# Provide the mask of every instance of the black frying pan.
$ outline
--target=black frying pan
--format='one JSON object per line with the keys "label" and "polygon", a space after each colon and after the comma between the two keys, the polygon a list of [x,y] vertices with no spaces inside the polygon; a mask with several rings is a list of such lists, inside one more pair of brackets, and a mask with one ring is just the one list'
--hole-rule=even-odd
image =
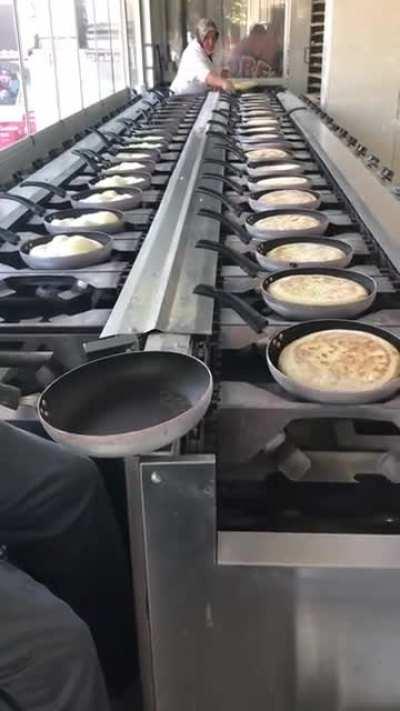
{"label": "black frying pan", "polygon": [[[198,215],[210,218],[219,222],[232,232],[238,235],[245,244],[249,244],[252,239],[263,240],[288,236],[297,236],[320,235],[324,233],[329,224],[329,218],[322,212],[310,210],[292,208],[287,210],[271,209],[247,216],[243,225],[231,221],[226,216],[211,210],[202,208],[198,211]],[[278,215],[286,215],[293,214],[315,218],[316,225],[307,229],[297,230],[292,229],[276,230],[271,230],[260,227],[258,225],[262,219]]]}
{"label": "black frying pan", "polygon": [[332,238],[302,237],[293,237],[291,238],[280,238],[258,243],[251,249],[257,260],[258,264],[243,254],[223,244],[204,239],[197,242],[196,248],[201,248],[216,252],[234,262],[247,274],[252,277],[257,277],[262,271],[275,271],[285,269],[296,269],[300,267],[328,267],[327,261],[289,262],[283,262],[268,255],[274,249],[289,244],[310,244],[334,247],[341,251],[341,256],[334,260],[329,261],[329,266],[336,268],[346,268],[350,263],[353,256],[353,250],[350,244]]}
{"label": "black frying pan", "polygon": [[[374,279],[362,273],[351,270],[338,269],[325,267],[299,267],[295,270],[291,269],[275,271],[263,280],[260,287],[262,298],[270,310],[289,320],[298,320],[328,318],[354,318],[365,312],[372,306],[377,294],[377,285]],[[319,305],[288,301],[275,297],[270,291],[270,287],[281,279],[295,276],[301,278],[302,274],[316,280],[320,276],[345,279],[361,286],[367,291],[365,297],[355,302],[331,305]],[[200,285],[203,295],[220,300],[224,292],[207,285]]]}
{"label": "black frying pan", "polygon": [[108,233],[119,232],[124,228],[125,223],[123,212],[114,209],[104,208],[100,211],[105,212],[115,217],[113,223],[101,225],[86,226],[81,228],[76,226],[58,225],[53,224],[55,219],[74,218],[84,215],[91,215],[100,212],[98,209],[90,208],[69,209],[51,212],[50,213],[43,207],[24,197],[4,192],[0,192],[0,199],[8,200],[20,203],[40,218],[47,231],[52,234],[63,233],[74,233],[82,229],[88,231],[103,231]]}
{"label": "black frying pan", "polygon": [[111,236],[103,232],[83,229],[77,229],[76,233],[98,242],[101,246],[97,249],[90,252],[65,256],[44,256],[32,254],[31,251],[34,247],[50,242],[58,234],[66,234],[61,229],[51,235],[29,238],[23,241],[19,235],[11,231],[0,228],[0,239],[14,245],[18,245],[18,251],[19,255],[25,264],[31,268],[40,270],[45,269],[77,269],[97,264],[106,261],[110,258],[112,250],[112,240]]}
{"label": "black frying pan", "polygon": [[[131,176],[140,177],[142,180],[133,186],[145,190],[151,185],[151,170],[154,165],[152,162],[138,161],[142,167],[124,170],[118,169],[119,163],[104,159],[102,156],[89,149],[73,149],[71,152],[79,156],[91,167],[94,172],[94,177],[99,175],[103,176],[117,174],[121,173],[125,176]],[[121,163],[126,161],[121,161]]]}
{"label": "black frying pan", "polygon": [[[315,210],[319,208],[321,201],[319,193],[309,190],[300,190],[309,196],[309,202],[303,206],[290,201],[290,195],[294,193],[291,189],[288,193],[288,202],[279,205],[279,209],[283,209],[287,210],[300,208],[310,210]],[[281,191],[261,191],[258,194],[249,192],[245,196],[249,206],[256,213],[277,209],[276,205],[271,204],[269,207],[262,199],[265,195]],[[199,186],[196,191],[213,197],[218,200],[230,210],[239,217],[243,213],[243,209],[224,195],[207,187]]]}
{"label": "black frying pan", "polygon": [[211,372],[203,362],[191,356],[174,352],[145,351],[115,355],[101,358],[74,369],[57,379],[42,393],[38,405],[39,418],[44,428],[53,439],[77,451],[97,457],[119,457],[149,453],[167,445],[181,437],[196,426],[207,410],[211,400],[213,385]]}
{"label": "black frying pan", "polygon": [[[61,198],[65,198],[74,208],[86,207],[80,201],[92,195],[98,195],[99,199],[97,203],[92,202],[86,206],[100,210],[105,209],[130,210],[134,209],[141,204],[143,197],[143,193],[141,189],[137,187],[94,187],[90,190],[68,191],[58,186],[42,181],[28,181],[23,182],[20,187],[28,187],[35,186],[47,190],[50,194],[54,194]],[[121,195],[121,200],[101,200],[101,194],[108,190],[112,190]]]}
{"label": "black frying pan", "polygon": [[[302,322],[278,331],[271,337],[268,327],[268,320],[237,296],[228,292],[220,291],[218,301],[225,307],[234,309],[256,334],[267,334],[266,358],[269,369],[273,378],[286,391],[300,399],[327,404],[362,404],[381,401],[390,398],[400,389],[400,378],[395,378],[383,386],[355,392],[335,392],[318,390],[298,383],[283,373],[279,367],[279,357],[284,347],[293,341],[314,332],[325,330],[340,329],[355,330],[371,333],[388,341],[400,352],[400,339],[390,332],[363,322],[357,322],[341,319],[327,319]],[[207,285],[200,285],[194,289],[194,293],[215,298],[215,290]]]}

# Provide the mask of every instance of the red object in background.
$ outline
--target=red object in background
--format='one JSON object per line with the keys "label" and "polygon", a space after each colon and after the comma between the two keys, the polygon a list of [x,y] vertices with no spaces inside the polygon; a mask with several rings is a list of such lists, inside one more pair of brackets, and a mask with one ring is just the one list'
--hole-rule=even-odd
{"label": "red object in background", "polygon": [[0,117],[0,149],[7,147],[24,138],[30,134],[36,132],[36,121],[34,112],[28,112],[28,114],[24,114],[19,118],[12,118],[5,120]]}

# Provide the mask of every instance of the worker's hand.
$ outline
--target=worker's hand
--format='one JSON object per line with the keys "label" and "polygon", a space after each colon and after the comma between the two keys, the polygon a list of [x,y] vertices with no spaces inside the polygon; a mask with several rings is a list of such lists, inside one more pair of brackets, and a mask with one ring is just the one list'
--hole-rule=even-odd
{"label": "worker's hand", "polygon": [[229,69],[225,68],[220,72],[220,77],[225,79],[230,78],[231,75]]}
{"label": "worker's hand", "polygon": [[224,79],[223,83],[222,84],[222,89],[227,92],[233,93],[235,91],[234,86],[231,80],[229,79]]}

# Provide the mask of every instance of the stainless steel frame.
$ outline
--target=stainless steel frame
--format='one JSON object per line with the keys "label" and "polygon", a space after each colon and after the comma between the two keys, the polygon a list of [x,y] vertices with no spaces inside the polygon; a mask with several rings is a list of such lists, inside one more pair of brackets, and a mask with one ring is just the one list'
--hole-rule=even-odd
{"label": "stainless steel frame", "polygon": [[[122,332],[147,333],[153,330],[174,333],[211,333],[213,305],[193,295],[193,287],[202,281],[205,275],[207,279],[215,279],[217,259],[215,254],[195,249],[196,242],[203,237],[218,239],[219,227],[208,225],[196,216],[201,203],[219,207],[215,200],[194,195],[193,191],[199,179],[199,173],[207,144],[206,125],[219,98],[217,93],[209,93],[180,157],[142,248],[102,334],[107,336]],[[216,156],[224,155],[220,149],[216,149]]]}
{"label": "stainless steel frame", "polygon": [[305,103],[289,92],[283,92],[277,95],[285,109],[293,112],[291,116],[293,121],[300,130],[309,144],[316,152],[349,202],[385,252],[398,271],[400,267],[400,246],[398,237],[400,220],[400,201],[393,195],[388,186],[380,182],[375,175],[321,120],[316,114],[308,109]]}
{"label": "stainless steel frame", "polygon": [[[213,454],[180,457],[176,448],[167,456],[152,456],[127,463],[127,483],[130,511],[131,541],[140,638],[146,711],[244,711],[311,711],[396,711],[400,706],[400,687],[397,658],[400,654],[400,538],[394,535],[298,534],[218,530],[217,469]],[[393,262],[398,265],[397,228],[400,207],[393,196],[372,177],[366,168],[307,111],[297,111],[292,117]],[[157,347],[177,347],[179,333],[190,327],[193,333],[209,333],[210,323],[188,301],[187,310],[170,294],[189,293],[189,280],[199,278],[195,270],[182,273],[170,266],[164,292],[165,302],[159,297],[159,313],[165,304],[169,319],[156,321],[169,332],[157,334]],[[182,230],[174,260],[181,249],[193,263],[196,257],[190,231]],[[213,279],[215,264],[203,265],[205,280]],[[281,98],[287,107],[301,106],[287,93]],[[237,417],[247,417],[239,398]],[[190,208],[186,215],[190,223],[195,218]],[[230,383],[223,383],[223,394],[229,391]],[[125,325],[121,318],[118,329]]]}
{"label": "stainless steel frame", "polygon": [[[142,104],[138,101],[124,109],[129,99],[128,90],[124,90],[118,94],[68,118],[18,143],[10,148],[1,151],[0,182],[22,168],[26,170],[27,166],[35,160],[47,156],[51,148],[58,147],[66,140],[71,138],[79,132],[93,124],[119,107],[122,109],[117,118],[123,117],[134,118],[140,114]],[[30,175],[30,179],[50,182],[59,185],[78,171],[84,162],[68,149],[57,157]],[[2,201],[0,205],[0,224],[7,229],[26,212],[26,207]],[[35,201],[42,199],[47,192],[39,188],[21,188],[17,186],[9,192],[22,195]],[[98,150],[103,145],[97,135],[93,134],[77,142],[72,148],[87,148]],[[102,128],[122,132],[122,126],[113,118],[105,123]]]}

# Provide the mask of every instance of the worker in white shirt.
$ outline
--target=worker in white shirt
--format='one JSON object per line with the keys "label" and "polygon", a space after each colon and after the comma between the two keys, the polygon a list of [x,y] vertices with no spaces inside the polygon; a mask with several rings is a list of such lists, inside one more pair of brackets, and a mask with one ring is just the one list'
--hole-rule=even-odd
{"label": "worker in white shirt", "polygon": [[203,93],[210,89],[233,91],[233,86],[229,78],[221,77],[216,70],[212,60],[219,34],[215,21],[203,17],[197,25],[194,38],[188,45],[182,55],[179,65],[177,74],[171,85],[171,90],[176,94],[196,94]]}

